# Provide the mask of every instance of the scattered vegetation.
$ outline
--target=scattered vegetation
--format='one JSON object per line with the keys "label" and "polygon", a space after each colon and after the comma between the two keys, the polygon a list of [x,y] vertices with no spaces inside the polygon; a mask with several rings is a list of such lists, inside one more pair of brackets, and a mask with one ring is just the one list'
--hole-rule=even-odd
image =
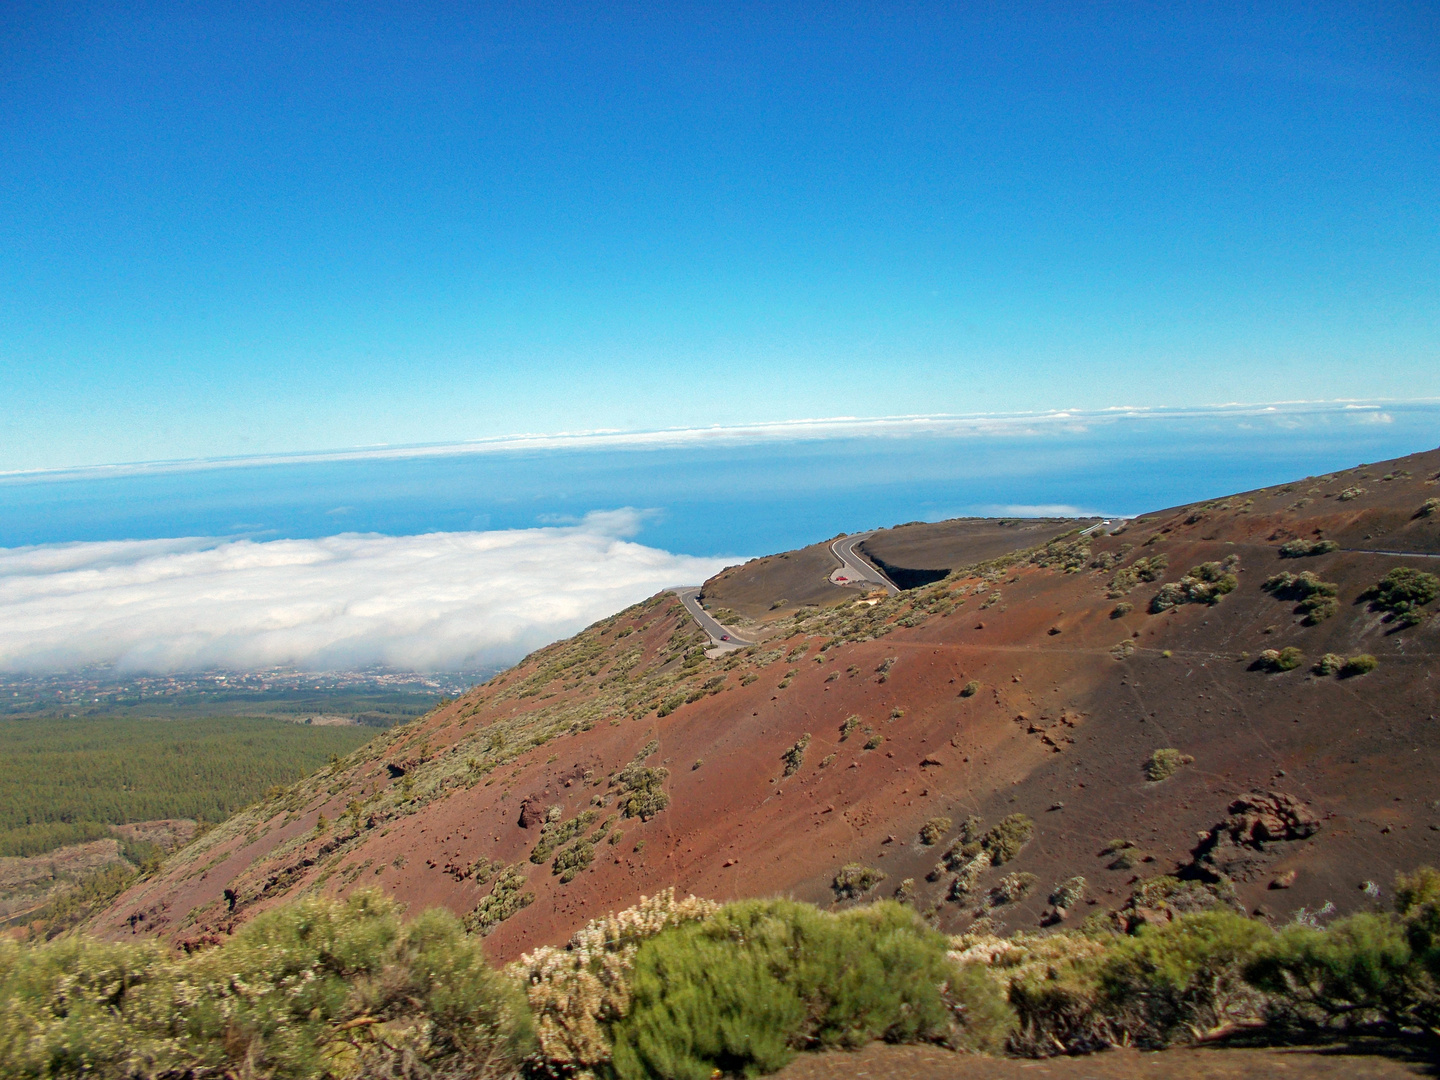
{"label": "scattered vegetation", "polygon": [[953,822],[951,818],[944,816],[938,816],[928,820],[922,827],[919,834],[919,838],[922,844],[929,846],[935,845],[949,833],[953,827]]}
{"label": "scattered vegetation", "polygon": [[1224,596],[1238,587],[1238,580],[1233,572],[1238,566],[1238,558],[1232,555],[1222,562],[1207,562],[1194,567],[1177,582],[1164,584],[1150,603],[1150,612],[1159,613],[1180,605],[1193,603],[1216,604]]}
{"label": "scattered vegetation", "polygon": [[990,857],[991,862],[997,866],[1014,859],[1033,836],[1034,822],[1024,813],[1016,813],[1008,816],[987,832],[980,842],[982,848]]}
{"label": "scattered vegetation", "polygon": [[1168,778],[1182,767],[1193,762],[1193,757],[1173,748],[1156,749],[1145,762],[1143,768],[1146,779],[1151,782],[1158,782]]}
{"label": "scattered vegetation", "polygon": [[1168,556],[1162,553],[1136,559],[1131,565],[1122,568],[1112,577],[1107,589],[1107,596],[1112,599],[1117,599],[1127,594],[1140,584],[1153,582],[1159,579],[1168,565]]}
{"label": "scattered vegetation", "polygon": [[1333,541],[1324,539],[1310,540],[1301,538],[1288,541],[1280,546],[1279,551],[1280,558],[1299,558],[1325,554],[1338,550],[1339,545]]}
{"label": "scattered vegetation", "polygon": [[839,870],[832,881],[832,888],[840,900],[855,898],[867,892],[888,876],[883,871],[857,863],[848,863]]}
{"label": "scattered vegetation", "polygon": [[1048,900],[1050,904],[1057,908],[1064,909],[1073,909],[1084,897],[1087,886],[1087,880],[1082,876],[1076,875],[1058,883],[1049,895]]}
{"label": "scattered vegetation", "polygon": [[840,741],[845,742],[861,723],[861,718],[857,715],[851,715],[844,720],[840,727]]}
{"label": "scattered vegetation", "polygon": [[1268,649],[1259,653],[1255,662],[1251,665],[1253,669],[1271,672],[1285,672],[1300,667],[1304,661],[1304,652],[1295,646],[1288,646],[1280,650]]}
{"label": "scattered vegetation", "polygon": [[436,910],[402,923],[399,906],[375,891],[361,891],[342,901],[314,897],[259,916],[220,946],[179,958],[155,942],[106,943],[72,935],[37,947],[8,944],[0,951],[0,1074],[16,1077],[89,1076],[117,1080],[141,1076],[262,1076],[277,1077],[445,1076],[498,1077],[514,1071],[534,1047],[532,1023],[516,984],[488,966],[480,946],[451,914]]}
{"label": "scattered vegetation", "polygon": [[1029,894],[1038,880],[1033,873],[1017,872],[1002,877],[990,891],[989,900],[991,906],[997,906],[1018,901]]}
{"label": "scattered vegetation", "polygon": [[552,865],[552,873],[558,875],[561,883],[568,883],[591,865],[594,857],[594,839],[580,839],[558,852]]}
{"label": "scattered vegetation", "polygon": [[529,856],[529,861],[537,865],[546,862],[555,850],[567,844],[587,830],[597,818],[597,813],[593,810],[585,810],[575,817],[567,820],[561,820],[561,808],[557,806],[551,808],[542,824],[539,840]]}
{"label": "scattered vegetation", "polygon": [[1077,573],[1084,569],[1090,560],[1091,553],[1088,538],[1076,536],[1077,530],[1050,541],[1029,555],[1029,561],[1036,566],[1060,569],[1063,573]]}
{"label": "scattered vegetation", "polygon": [[1376,657],[1370,654],[1359,654],[1346,660],[1338,673],[1342,678],[1363,675],[1375,670],[1379,662]]}
{"label": "scattered vegetation", "polygon": [[784,776],[788,777],[797,773],[802,766],[805,752],[811,740],[811,735],[807,732],[781,756],[784,763]]}
{"label": "scattered vegetation", "polygon": [[669,774],[667,769],[660,767],[647,767],[643,763],[657,748],[653,742],[642,749],[635,759],[617,774],[610,782],[616,790],[621,816],[646,821],[666,808],[669,802],[668,794],[664,790],[663,785]]}
{"label": "scattered vegetation", "polygon": [[535,898],[534,892],[525,890],[526,879],[519,863],[501,870],[492,889],[464,919],[464,926],[466,930],[483,936],[487,935],[502,922],[531,904]]}
{"label": "scattered vegetation", "polygon": [[1339,611],[1338,585],[1322,581],[1318,576],[1308,570],[1297,574],[1286,572],[1274,575],[1263,583],[1262,588],[1278,599],[1298,602],[1295,613],[1304,615],[1304,625],[1315,625]]}
{"label": "scattered vegetation", "polygon": [[[1301,918],[1277,930],[1228,908],[1223,889],[1163,876],[1138,882],[1126,909],[1153,913],[1149,921],[1065,931],[1000,938],[979,931],[946,940],[900,903],[886,901],[833,913],[785,900],[755,900],[723,905],[665,894],[583,928],[564,949],[542,948],[496,973],[453,915],[431,911],[406,924],[397,905],[372,890],[341,900],[311,897],[261,914],[223,944],[181,957],[152,942],[101,943],[76,934],[43,944],[0,943],[0,1073],[9,1076],[89,1076],[110,1080],[147,1076],[394,1077],[485,1077],[513,1074],[525,1060],[548,1074],[710,1078],[717,1071],[755,1075],[781,1067],[799,1050],[860,1046],[875,1039],[940,1042],[961,1049],[1045,1056],[1122,1044],[1156,1049],[1244,1025],[1378,1031],[1433,1030],[1440,1021],[1440,872],[1426,867],[1396,878],[1394,913],[1369,911],[1321,925]],[[1034,876],[1019,871],[1000,878],[985,895],[983,909],[1011,904],[1034,892]],[[880,871],[850,863],[836,877],[837,896],[857,898],[885,879]],[[1082,903],[1087,883],[1078,875],[1057,884],[1048,896],[1059,917]],[[523,879],[518,865],[502,870],[490,898],[515,896]],[[964,822],[958,842],[977,843],[981,822]]]}
{"label": "scattered vegetation", "polygon": [[1408,567],[1399,567],[1392,570],[1381,580],[1361,594],[1360,599],[1369,601],[1371,609],[1385,612],[1402,627],[1418,624],[1424,618],[1419,610],[1440,595],[1440,579],[1436,575]]}

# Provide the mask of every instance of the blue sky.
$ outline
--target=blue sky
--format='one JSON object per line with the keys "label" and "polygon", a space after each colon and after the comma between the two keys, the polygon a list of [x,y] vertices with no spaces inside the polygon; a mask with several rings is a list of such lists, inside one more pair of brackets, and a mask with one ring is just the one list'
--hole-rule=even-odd
{"label": "blue sky", "polygon": [[51,4],[15,1],[0,9],[0,470],[475,438],[514,433],[733,424],[807,417],[1440,395],[1440,18],[1434,5],[787,5],[589,5]]}

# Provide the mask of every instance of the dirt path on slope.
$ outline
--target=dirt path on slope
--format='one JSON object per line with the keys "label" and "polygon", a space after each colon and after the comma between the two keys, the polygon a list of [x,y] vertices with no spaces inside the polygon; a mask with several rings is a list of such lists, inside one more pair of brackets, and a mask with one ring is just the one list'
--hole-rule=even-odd
{"label": "dirt path on slope", "polygon": [[1245,1080],[1274,1077],[1310,1080],[1409,1080],[1440,1075],[1436,1060],[1413,1046],[1359,1041],[1328,1046],[1178,1049],[1157,1053],[1117,1050],[1085,1056],[1032,1060],[992,1058],[957,1054],[935,1047],[874,1044],[856,1053],[839,1052],[803,1055],[775,1076],[775,1080],[1033,1080]]}

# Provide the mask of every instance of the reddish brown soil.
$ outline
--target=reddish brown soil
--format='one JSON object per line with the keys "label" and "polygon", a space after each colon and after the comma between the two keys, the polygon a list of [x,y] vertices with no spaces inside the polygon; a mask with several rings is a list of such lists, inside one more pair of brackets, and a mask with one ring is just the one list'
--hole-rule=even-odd
{"label": "reddish brown soil", "polygon": [[964,1056],[933,1047],[875,1044],[855,1053],[804,1054],[774,1076],[779,1080],[828,1080],[837,1076],[857,1080],[1028,1080],[1039,1076],[1067,1080],[1253,1080],[1270,1077],[1291,1077],[1309,1080],[1397,1080],[1437,1075],[1436,1063],[1414,1047],[1358,1042],[1325,1047],[1176,1049],[1157,1053],[1117,1050],[1081,1057],[1066,1057],[1035,1061]]}
{"label": "reddish brown soil", "polygon": [[[1134,543],[1129,556],[1166,551],[1168,583],[1201,561],[1240,556],[1239,588],[1216,605],[1191,604],[1154,616],[1145,611],[1160,582],[1135,588],[1132,613],[1113,619],[1107,572],[1018,565],[949,614],[826,651],[758,668],[750,684],[714,660],[695,677],[726,676],[722,689],[664,716],[612,717],[526,752],[482,782],[456,788],[417,812],[369,830],[331,859],[313,828],[321,812],[333,823],[349,802],[394,783],[385,762],[439,758],[500,719],[597,693],[621,647],[644,646],[643,670],[688,621],[675,601],[650,610],[623,641],[605,636],[593,671],[525,700],[506,689],[540,669],[538,657],[397,733],[384,755],[334,776],[330,791],[198,864],[181,858],[119,900],[101,925],[112,934],[152,929],[174,937],[220,932],[287,895],[379,885],[415,909],[440,904],[465,913],[488,891],[447,871],[483,858],[522,865],[536,899],[486,940],[495,959],[566,938],[581,922],[668,886],[714,898],[782,894],[826,904],[837,867],[858,860],[888,873],[876,896],[913,877],[921,910],[934,907],[942,929],[966,926],[971,909],[942,900],[947,881],[924,881],[938,853],[916,839],[927,818],[1029,814],[1036,837],[1014,862],[988,872],[987,885],[1011,870],[1036,874],[1037,892],[996,912],[1004,929],[1038,926],[1052,882],[1083,873],[1093,902],[1078,915],[1122,904],[1137,878],[1174,870],[1235,798],[1252,789],[1277,789],[1305,801],[1324,821],[1313,838],[1270,844],[1237,884],[1243,903],[1283,919],[1330,902],[1343,912],[1373,903],[1360,886],[1374,881],[1385,904],[1395,871],[1440,861],[1439,619],[1397,632],[1356,597],[1395,565],[1440,571],[1440,560],[1348,551],[1283,561],[1276,549],[1289,537],[1325,535],[1350,548],[1440,552],[1440,515],[1413,516],[1439,490],[1440,450],[1335,476],[1235,497],[1225,505],[1157,512],[1094,544],[1093,555]],[[539,830],[518,825],[521,799],[532,795],[572,816],[651,738],[668,770],[669,807],[648,822],[620,821],[624,843],[598,846],[595,864],[568,884],[526,859]],[[705,588],[717,607],[799,596],[790,573],[805,552],[728,571]],[[1309,569],[1340,586],[1340,613],[1313,628],[1259,587],[1274,572]],[[1372,674],[1345,680],[1311,674],[1310,663],[1326,652],[1375,654],[1381,662]],[[1306,652],[1307,665],[1280,675],[1250,670],[1259,650],[1294,644]],[[1195,760],[1168,780],[1148,783],[1141,763],[1161,747],[1176,747]],[[1111,838],[1134,840],[1150,861],[1116,871],[1098,853]],[[798,775],[784,779],[780,755],[806,732],[813,737]],[[841,743],[840,724],[854,713],[885,742],[866,752],[862,732]],[[1267,888],[1278,873],[1295,870],[1293,888]],[[790,648],[806,638],[794,633],[762,646]],[[1136,646],[1129,660],[1110,653],[1124,639]],[[958,696],[969,679],[982,683],[978,695]],[[1358,486],[1366,492],[1342,503],[1337,493]],[[992,587],[1002,599],[978,611]],[[223,889],[239,898],[230,913]]]}

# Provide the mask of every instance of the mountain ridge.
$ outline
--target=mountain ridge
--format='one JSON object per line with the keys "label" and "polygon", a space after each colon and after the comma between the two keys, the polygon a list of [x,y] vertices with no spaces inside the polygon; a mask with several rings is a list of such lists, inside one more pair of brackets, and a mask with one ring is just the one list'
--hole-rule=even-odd
{"label": "mountain ridge", "polygon": [[[153,933],[189,946],[217,938],[284,897],[377,884],[415,910],[440,904],[468,917],[497,961],[565,938],[584,921],[667,887],[717,899],[778,894],[829,904],[898,893],[949,931],[976,921],[1007,930],[1137,908],[1136,892],[1166,874],[1225,881],[1235,904],[1287,919],[1331,904],[1345,912],[1371,903],[1396,870],[1440,859],[1440,814],[1429,800],[1440,753],[1433,675],[1440,634],[1431,601],[1416,626],[1364,597],[1395,567],[1440,571],[1440,513],[1424,511],[1440,490],[1440,450],[1151,513],[1089,538],[1056,526],[1035,543],[948,568],[946,576],[887,600],[814,584],[827,606],[760,605],[766,586],[749,589],[760,645],[716,659],[704,656],[706,639],[673,596],[662,594],[598,622],[214,829],[123,895],[95,923],[103,934]],[[1021,814],[1031,834],[1003,864],[967,865],[966,831],[992,831]],[[823,558],[777,556],[721,572],[701,594],[718,605],[785,561],[823,569]],[[1335,591],[1333,611],[1313,622],[1294,584],[1265,587],[1277,575],[1306,573]],[[1314,670],[1329,655],[1378,657],[1374,671],[1347,679]],[[1051,892],[1081,876],[1085,895],[1058,913]],[[1174,771],[1148,780],[1146,765],[1160,751],[1174,751]],[[1282,558],[1281,547],[1324,540],[1336,549]],[[1284,671],[1263,656],[1291,647],[1304,661]],[[866,544],[884,557],[884,531]]]}

